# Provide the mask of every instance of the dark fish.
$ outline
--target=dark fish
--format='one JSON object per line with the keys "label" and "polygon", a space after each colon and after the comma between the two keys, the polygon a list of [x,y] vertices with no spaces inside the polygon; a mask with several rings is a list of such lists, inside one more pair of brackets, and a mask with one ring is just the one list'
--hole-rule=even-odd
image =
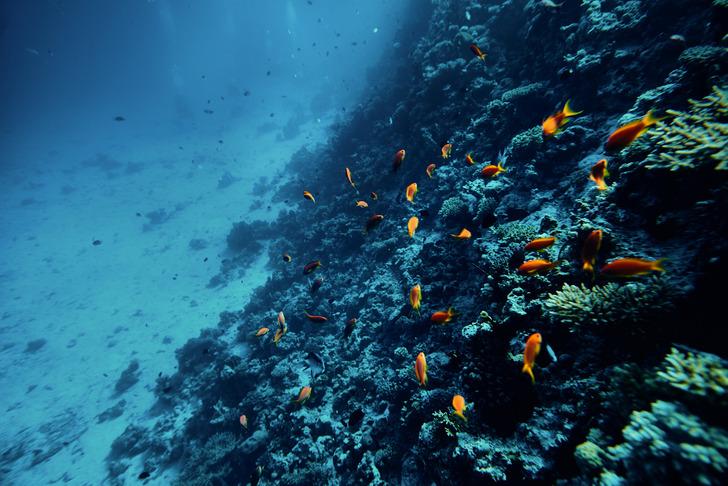
{"label": "dark fish", "polygon": [[148,471],[144,471],[138,475],[138,479],[142,480],[146,479],[150,477],[150,473]]}
{"label": "dark fish", "polygon": [[315,293],[322,285],[324,281],[325,280],[321,277],[316,279],[315,279],[310,286],[310,289],[311,293]]}
{"label": "dark fish", "polygon": [[250,486],[257,486],[259,482],[262,477],[263,470],[263,466],[257,465],[250,478]]}
{"label": "dark fish", "polygon": [[309,274],[316,270],[320,265],[321,267],[321,262],[320,260],[316,260],[311,262],[310,262],[304,266],[303,273],[305,274]]}
{"label": "dark fish", "polygon": [[266,72],[266,76],[270,76],[271,75],[271,71],[269,70]]}
{"label": "dark fish", "polygon": [[356,326],[357,320],[357,318],[350,318],[346,323],[344,330],[344,338],[347,339],[350,337],[354,330]]}
{"label": "dark fish", "polygon": [[325,372],[325,364],[323,358],[318,354],[313,352],[309,352],[306,357],[306,364],[303,369],[309,368],[312,376],[312,380],[315,380],[317,376]]}
{"label": "dark fish", "polygon": [[115,121],[120,122],[125,121],[125,118],[122,116],[116,116],[114,119]]}
{"label": "dark fish", "polygon": [[360,409],[358,408],[351,412],[348,422],[348,426],[351,428],[357,427],[360,424],[364,417],[364,412]]}
{"label": "dark fish", "polygon": [[249,90],[245,90],[243,94],[243,95],[247,97],[248,96],[250,95],[250,91]]}
{"label": "dark fish", "polygon": [[92,243],[94,246],[98,246],[102,244],[102,241],[97,239],[92,242]]}
{"label": "dark fish", "polygon": [[214,112],[213,110],[207,109],[203,109],[204,113],[209,114],[213,114]]}
{"label": "dark fish", "polygon": [[366,224],[365,230],[365,234],[366,233],[372,229],[379,225],[384,218],[384,216],[380,214],[374,214],[374,215],[370,217]]}

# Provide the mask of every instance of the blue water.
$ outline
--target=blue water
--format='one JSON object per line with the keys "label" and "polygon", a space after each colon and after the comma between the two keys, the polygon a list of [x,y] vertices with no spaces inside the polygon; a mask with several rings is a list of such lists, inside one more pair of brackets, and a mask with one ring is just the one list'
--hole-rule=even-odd
{"label": "blue water", "polygon": [[[156,374],[175,370],[175,348],[213,324],[221,311],[239,309],[271,272],[264,251],[252,256],[251,267],[223,286],[208,287],[226,255],[226,237],[234,221],[271,220],[286,204],[269,200],[286,175],[282,170],[296,150],[325,143],[332,128],[363,103],[379,81],[375,66],[397,51],[392,39],[402,24],[403,1],[282,0],[262,1],[50,1],[4,2],[0,8],[0,100],[0,315],[0,408],[3,412],[0,449],[5,452],[3,484],[44,484],[54,481],[100,485],[108,475],[104,461],[112,442],[128,425],[148,422]],[[120,401],[113,386],[134,358],[144,372],[124,395],[124,415],[99,423],[99,415]]]}

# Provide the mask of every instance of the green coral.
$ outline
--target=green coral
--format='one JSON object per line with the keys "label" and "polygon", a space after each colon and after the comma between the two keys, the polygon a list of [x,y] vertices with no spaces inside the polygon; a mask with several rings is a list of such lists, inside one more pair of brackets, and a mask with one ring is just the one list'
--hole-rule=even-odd
{"label": "green coral", "polygon": [[588,288],[583,283],[579,286],[564,284],[561,290],[548,295],[543,304],[544,311],[553,319],[564,323],[578,326],[590,324],[600,326],[617,324],[634,324],[654,320],[655,311],[663,312],[672,308],[672,290],[663,279],[653,278],[645,282],[631,282],[626,284],[608,283],[602,286]]}
{"label": "green coral", "polygon": [[[645,10],[641,5],[640,0],[631,0],[619,2],[604,2],[601,0],[582,0],[582,5],[586,7],[587,11],[587,19],[590,24],[589,32],[608,32],[612,35],[616,31],[633,29],[646,18]],[[606,5],[615,5],[610,11],[606,10]]]}
{"label": "green coral", "polygon": [[691,106],[688,112],[667,109],[667,113],[673,117],[669,123],[662,123],[648,132],[645,143],[652,145],[653,149],[643,163],[649,169],[668,169],[674,171],[684,169],[694,169],[710,164],[717,170],[728,170],[728,99],[724,90],[713,86],[713,93],[700,100],[688,100]]}
{"label": "green coral", "polygon": [[535,126],[514,136],[507,151],[516,159],[528,157],[536,153],[539,147],[543,143],[542,126]]}
{"label": "green coral", "polygon": [[459,197],[451,197],[444,201],[438,213],[439,217],[444,220],[451,220],[460,219],[466,216],[469,209],[468,204]]}
{"label": "green coral", "polygon": [[670,386],[689,394],[708,399],[713,403],[724,403],[728,398],[728,368],[725,361],[713,354],[702,352],[683,352],[673,347],[665,359],[665,365],[663,370],[657,372],[657,380]]}
{"label": "green coral", "polygon": [[452,438],[456,437],[458,432],[462,430],[464,425],[462,421],[454,417],[453,414],[442,411],[436,411],[432,413],[433,418],[434,428],[436,433]]}
{"label": "green coral", "polygon": [[537,233],[538,229],[536,226],[515,221],[496,226],[492,228],[493,233],[500,238],[501,241],[505,243],[526,243],[534,238]]}
{"label": "green coral", "polygon": [[704,485],[719,484],[728,470],[728,436],[724,430],[709,426],[698,417],[692,414],[682,405],[658,400],[652,404],[650,411],[636,411],[632,413],[629,424],[623,430],[624,442],[608,448],[608,462],[607,469],[612,471],[621,470],[625,471],[625,478],[631,484],[668,484],[671,478],[681,478],[682,484],[695,484]]}
{"label": "green coral", "polygon": [[538,93],[539,94],[543,93],[544,88],[544,84],[540,82],[533,83],[518,87],[507,91],[502,94],[501,99],[506,102],[512,102],[524,97],[534,94]]}

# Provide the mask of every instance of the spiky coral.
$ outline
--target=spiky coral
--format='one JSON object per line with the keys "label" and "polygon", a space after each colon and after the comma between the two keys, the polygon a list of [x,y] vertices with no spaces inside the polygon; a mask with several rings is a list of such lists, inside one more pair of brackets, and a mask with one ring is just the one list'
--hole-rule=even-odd
{"label": "spiky coral", "polygon": [[671,306],[671,289],[662,279],[654,278],[646,282],[633,282],[623,285],[609,283],[603,286],[588,288],[584,285],[578,286],[564,284],[561,290],[549,295],[543,304],[545,312],[557,321],[574,325],[592,324],[597,325],[608,325],[616,323],[631,324],[643,322],[654,318],[654,312],[668,310]]}
{"label": "spiky coral", "polygon": [[492,228],[493,233],[500,237],[500,241],[507,243],[525,243],[534,238],[537,232],[537,228],[532,225],[523,223],[517,222],[511,222],[496,226]]}
{"label": "spiky coral", "polygon": [[683,352],[673,347],[665,359],[665,365],[663,370],[657,372],[658,381],[665,383],[684,392],[706,398],[715,403],[724,402],[728,397],[728,367],[722,359],[712,354],[701,352]]}
{"label": "spiky coral", "polygon": [[673,117],[669,123],[660,124],[648,133],[647,143],[653,142],[655,148],[645,160],[645,166],[649,169],[668,169],[674,171],[684,169],[692,169],[716,163],[715,170],[728,170],[728,99],[724,90],[713,86],[713,93],[700,100],[688,100],[691,106],[688,112],[667,109],[667,113]]}

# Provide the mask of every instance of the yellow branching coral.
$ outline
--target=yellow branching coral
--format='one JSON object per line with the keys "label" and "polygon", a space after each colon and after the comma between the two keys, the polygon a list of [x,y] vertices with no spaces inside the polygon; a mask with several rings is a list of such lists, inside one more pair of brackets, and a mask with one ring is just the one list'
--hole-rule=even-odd
{"label": "yellow branching coral", "polygon": [[665,359],[664,369],[657,372],[658,380],[685,392],[718,401],[722,401],[728,399],[728,369],[726,364],[720,357],[704,352],[683,352],[673,347]]}
{"label": "yellow branching coral", "polygon": [[694,169],[708,163],[715,164],[715,170],[728,170],[728,98],[725,91],[713,86],[713,93],[700,100],[688,100],[691,106],[688,112],[667,109],[667,113],[672,117],[669,122],[661,123],[648,133],[647,142],[655,144],[656,148],[645,160],[645,166],[649,169],[668,169],[674,171],[684,169]]}

